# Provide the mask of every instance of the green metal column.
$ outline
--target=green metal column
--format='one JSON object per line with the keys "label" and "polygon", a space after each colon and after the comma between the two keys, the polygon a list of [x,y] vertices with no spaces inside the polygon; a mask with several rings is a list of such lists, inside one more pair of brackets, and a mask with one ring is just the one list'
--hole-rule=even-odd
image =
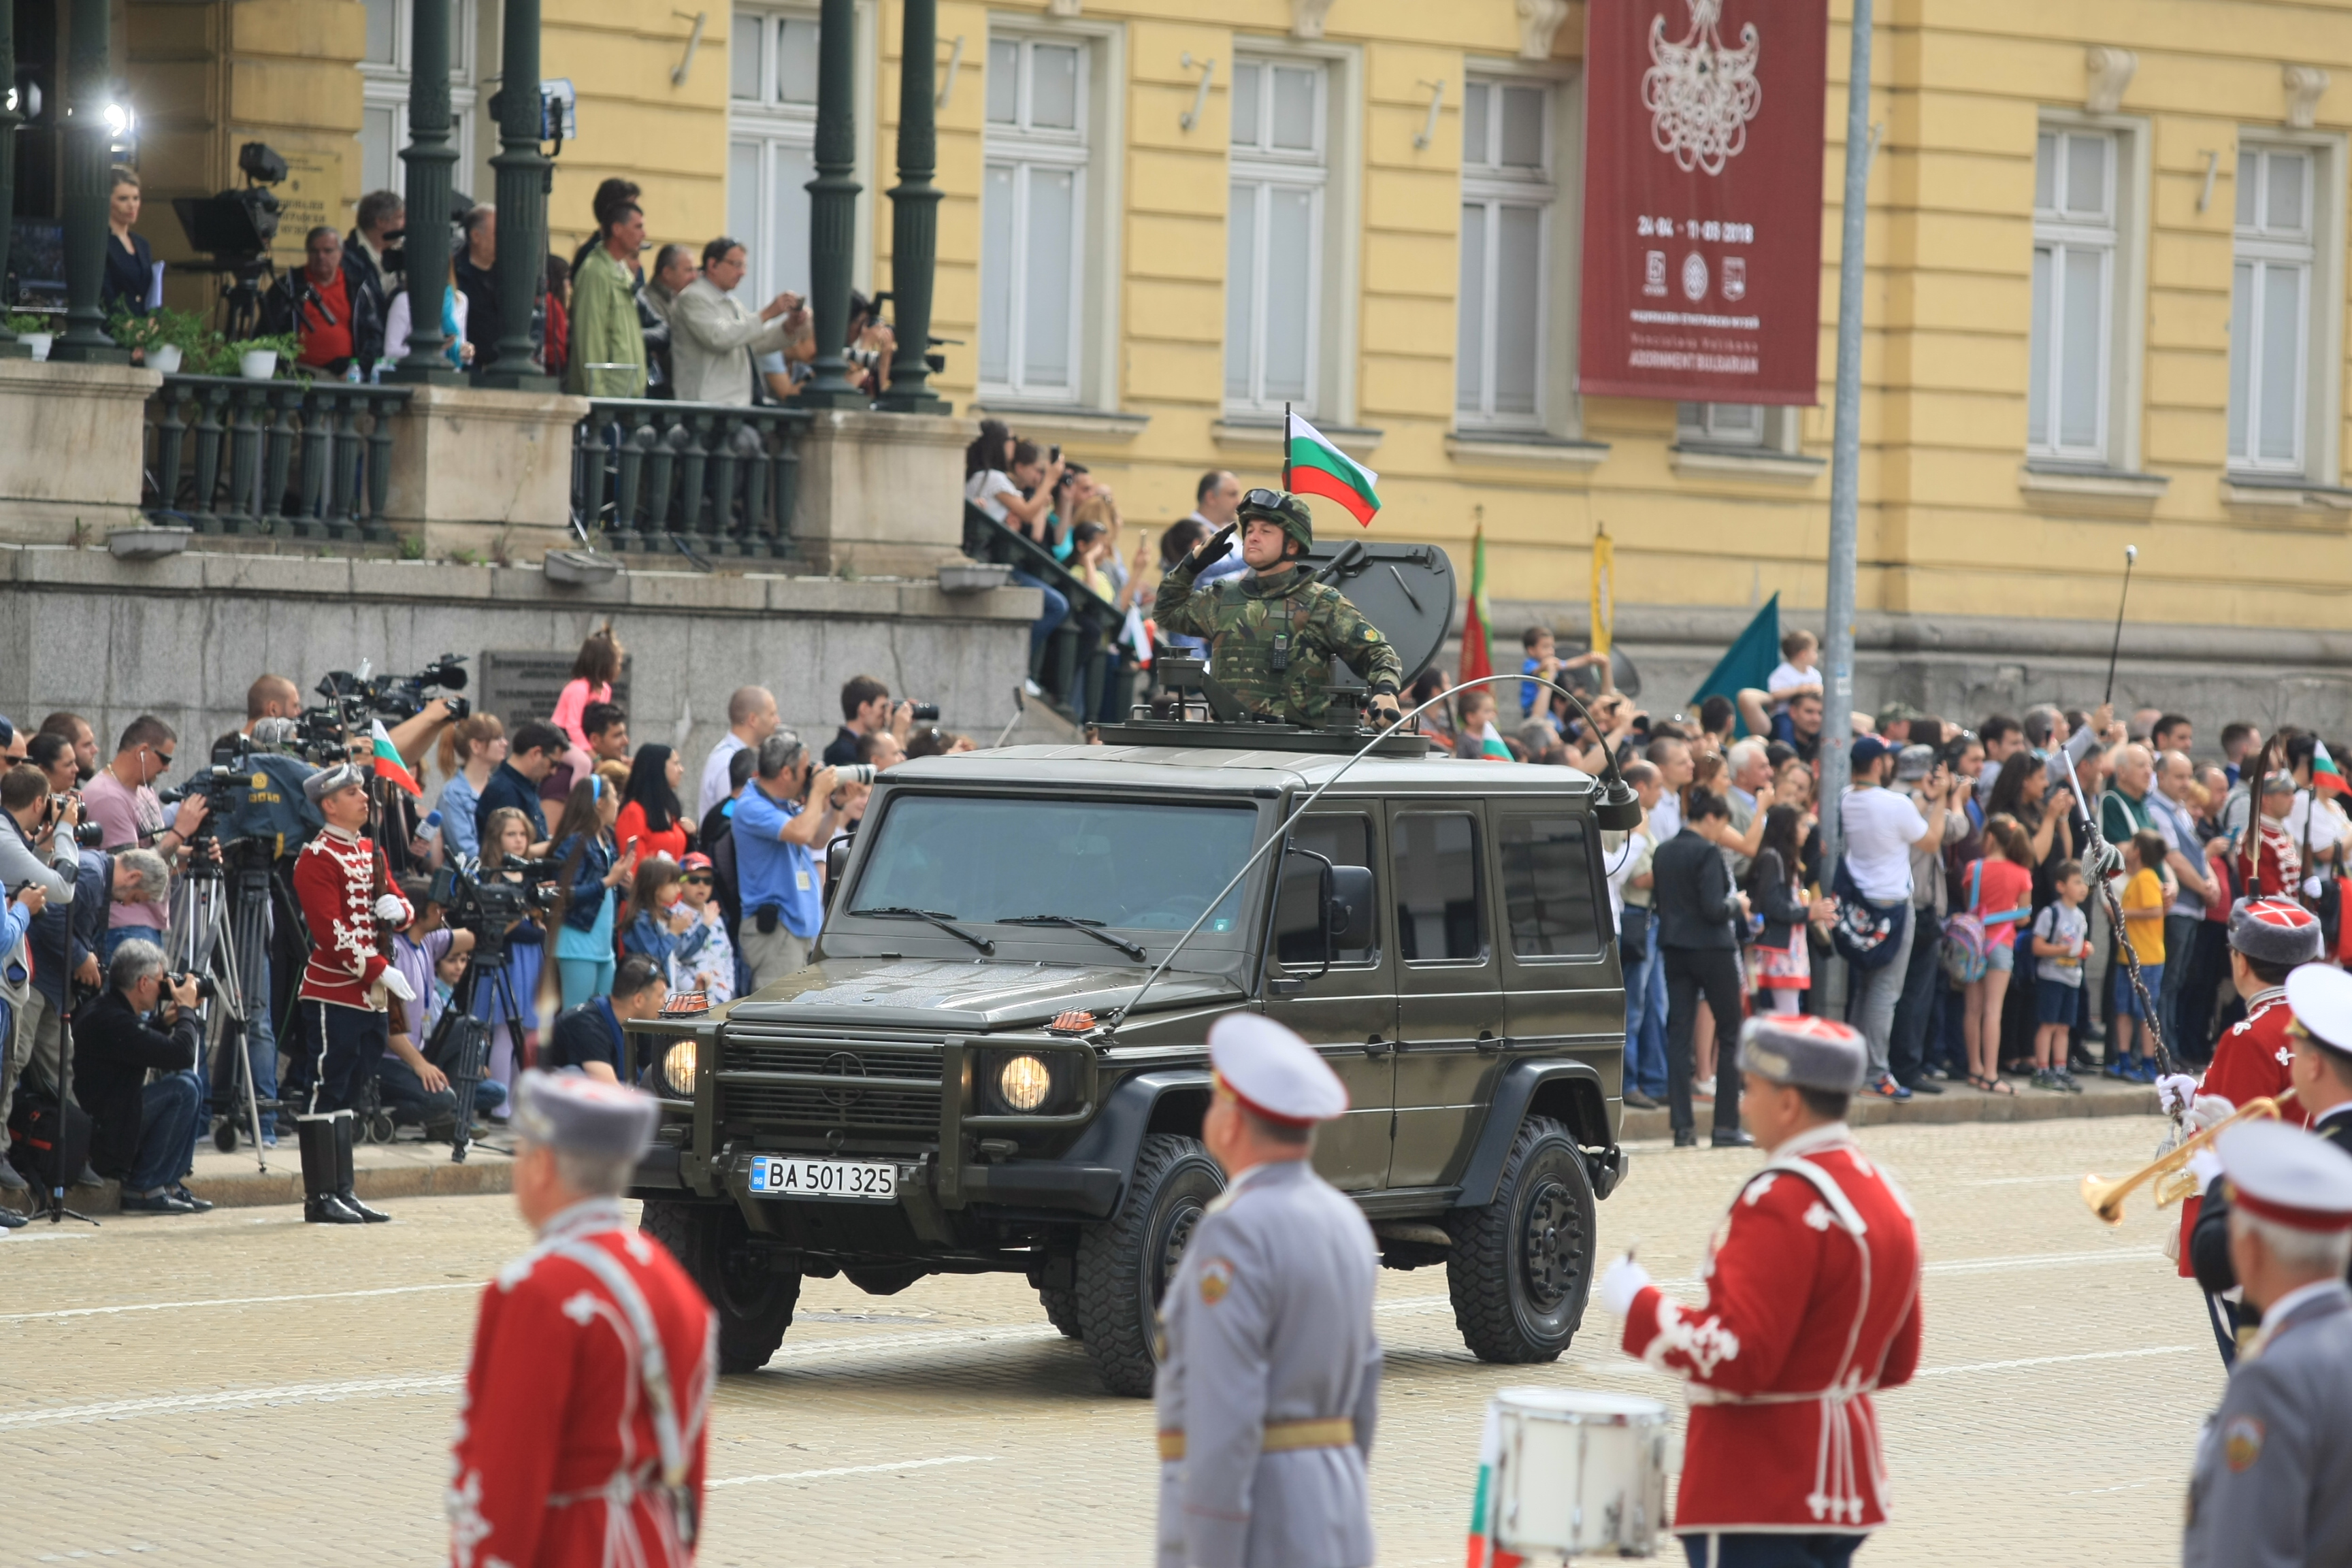
{"label": "green metal column", "polygon": [[501,320],[493,363],[477,378],[482,384],[520,390],[548,390],[555,384],[532,363],[531,319],[547,253],[547,203],[552,166],[541,152],[540,0],[504,0],[499,117],[501,151],[492,158],[498,226],[493,283]]}
{"label": "green metal column", "polygon": [[51,347],[52,360],[128,363],[130,352],[117,347],[107,334],[101,299],[106,245],[110,242],[108,219],[110,136],[103,113],[109,96],[109,0],[70,0],[70,31],[64,145],[63,224],[68,296],[66,331]]}
{"label": "green metal column", "polygon": [[[5,278],[14,204],[13,178],[16,130],[24,119],[16,103],[16,61],[13,31],[13,0],[0,0],[0,276]],[[6,310],[0,308],[0,358],[26,357],[30,352],[5,325]]]}
{"label": "green metal column", "polygon": [[901,100],[898,142],[898,183],[889,193],[893,209],[892,290],[897,341],[887,386],[877,405],[891,412],[945,414],[950,405],[928,388],[928,353],[932,307],[939,190],[933,183],[937,153],[934,106],[937,0],[905,0],[901,55]]}
{"label": "green metal column", "polygon": [[413,0],[410,142],[400,153],[406,170],[406,227],[404,248],[411,295],[412,323],[407,354],[385,379],[404,383],[457,383],[462,374],[447,361],[440,302],[451,262],[452,170],[457,155],[452,139],[450,88],[451,0]]}
{"label": "green metal column", "polygon": [[811,195],[810,310],[816,349],[812,379],[795,399],[803,407],[864,407],[871,401],[850,383],[843,353],[855,257],[855,211],[860,186],[855,179],[855,0],[822,0],[817,116],[814,153],[816,175],[806,187]]}

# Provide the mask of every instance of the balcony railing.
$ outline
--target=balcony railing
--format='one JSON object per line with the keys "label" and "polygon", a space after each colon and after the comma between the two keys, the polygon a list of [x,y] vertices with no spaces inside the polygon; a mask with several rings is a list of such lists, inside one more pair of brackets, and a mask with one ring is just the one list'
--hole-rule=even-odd
{"label": "balcony railing", "polygon": [[677,542],[703,556],[774,559],[790,553],[801,437],[812,419],[806,411],[778,407],[593,398],[589,415],[575,425],[572,496],[574,520],[593,544],[614,551],[667,552]]}
{"label": "balcony railing", "polygon": [[1048,639],[1033,678],[1065,716],[1079,722],[1121,721],[1128,718],[1136,668],[1132,647],[1121,638],[1126,616],[1115,605],[1097,595],[1044,548],[966,501],[964,508],[964,553],[976,560],[1003,563],[1063,595],[1069,606],[1068,616]]}
{"label": "balcony railing", "polygon": [[410,398],[409,388],[353,384],[329,379],[268,381],[172,374],[148,400],[143,510],[156,523],[193,526],[200,533],[389,543],[393,533],[383,521],[392,442],[391,416]]}

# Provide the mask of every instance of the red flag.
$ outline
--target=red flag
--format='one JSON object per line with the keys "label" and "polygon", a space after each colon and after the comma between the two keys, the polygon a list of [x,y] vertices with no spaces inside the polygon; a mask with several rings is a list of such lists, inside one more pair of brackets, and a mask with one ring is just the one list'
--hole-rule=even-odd
{"label": "red flag", "polygon": [[1493,675],[1491,658],[1491,624],[1486,599],[1485,551],[1482,526],[1474,532],[1473,565],[1469,595],[1465,610],[1457,686]]}

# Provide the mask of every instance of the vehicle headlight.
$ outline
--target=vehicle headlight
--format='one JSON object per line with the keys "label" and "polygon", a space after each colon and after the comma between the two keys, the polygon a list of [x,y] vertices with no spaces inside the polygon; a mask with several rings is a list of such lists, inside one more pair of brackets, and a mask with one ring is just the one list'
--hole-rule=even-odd
{"label": "vehicle headlight", "polygon": [[1052,1075],[1046,1063],[1036,1055],[1022,1054],[1007,1058],[998,1069],[996,1086],[1000,1098],[1013,1110],[1023,1113],[1034,1111],[1045,1102],[1052,1089]]}
{"label": "vehicle headlight", "polygon": [[671,1047],[663,1058],[662,1074],[666,1086],[672,1094],[683,1098],[691,1098],[695,1094],[698,1062],[696,1042],[688,1038]]}

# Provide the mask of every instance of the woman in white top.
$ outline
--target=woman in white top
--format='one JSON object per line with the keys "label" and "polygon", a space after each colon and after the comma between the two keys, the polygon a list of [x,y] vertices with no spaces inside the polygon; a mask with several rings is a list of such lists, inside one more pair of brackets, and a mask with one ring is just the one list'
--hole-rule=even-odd
{"label": "woman in white top", "polygon": [[[460,366],[472,361],[474,347],[467,339],[468,303],[465,293],[456,286],[454,258],[449,279],[444,292],[442,323],[446,341],[444,352],[454,365]],[[413,286],[404,289],[393,299],[387,315],[383,358],[396,363],[407,355],[413,327]]]}

